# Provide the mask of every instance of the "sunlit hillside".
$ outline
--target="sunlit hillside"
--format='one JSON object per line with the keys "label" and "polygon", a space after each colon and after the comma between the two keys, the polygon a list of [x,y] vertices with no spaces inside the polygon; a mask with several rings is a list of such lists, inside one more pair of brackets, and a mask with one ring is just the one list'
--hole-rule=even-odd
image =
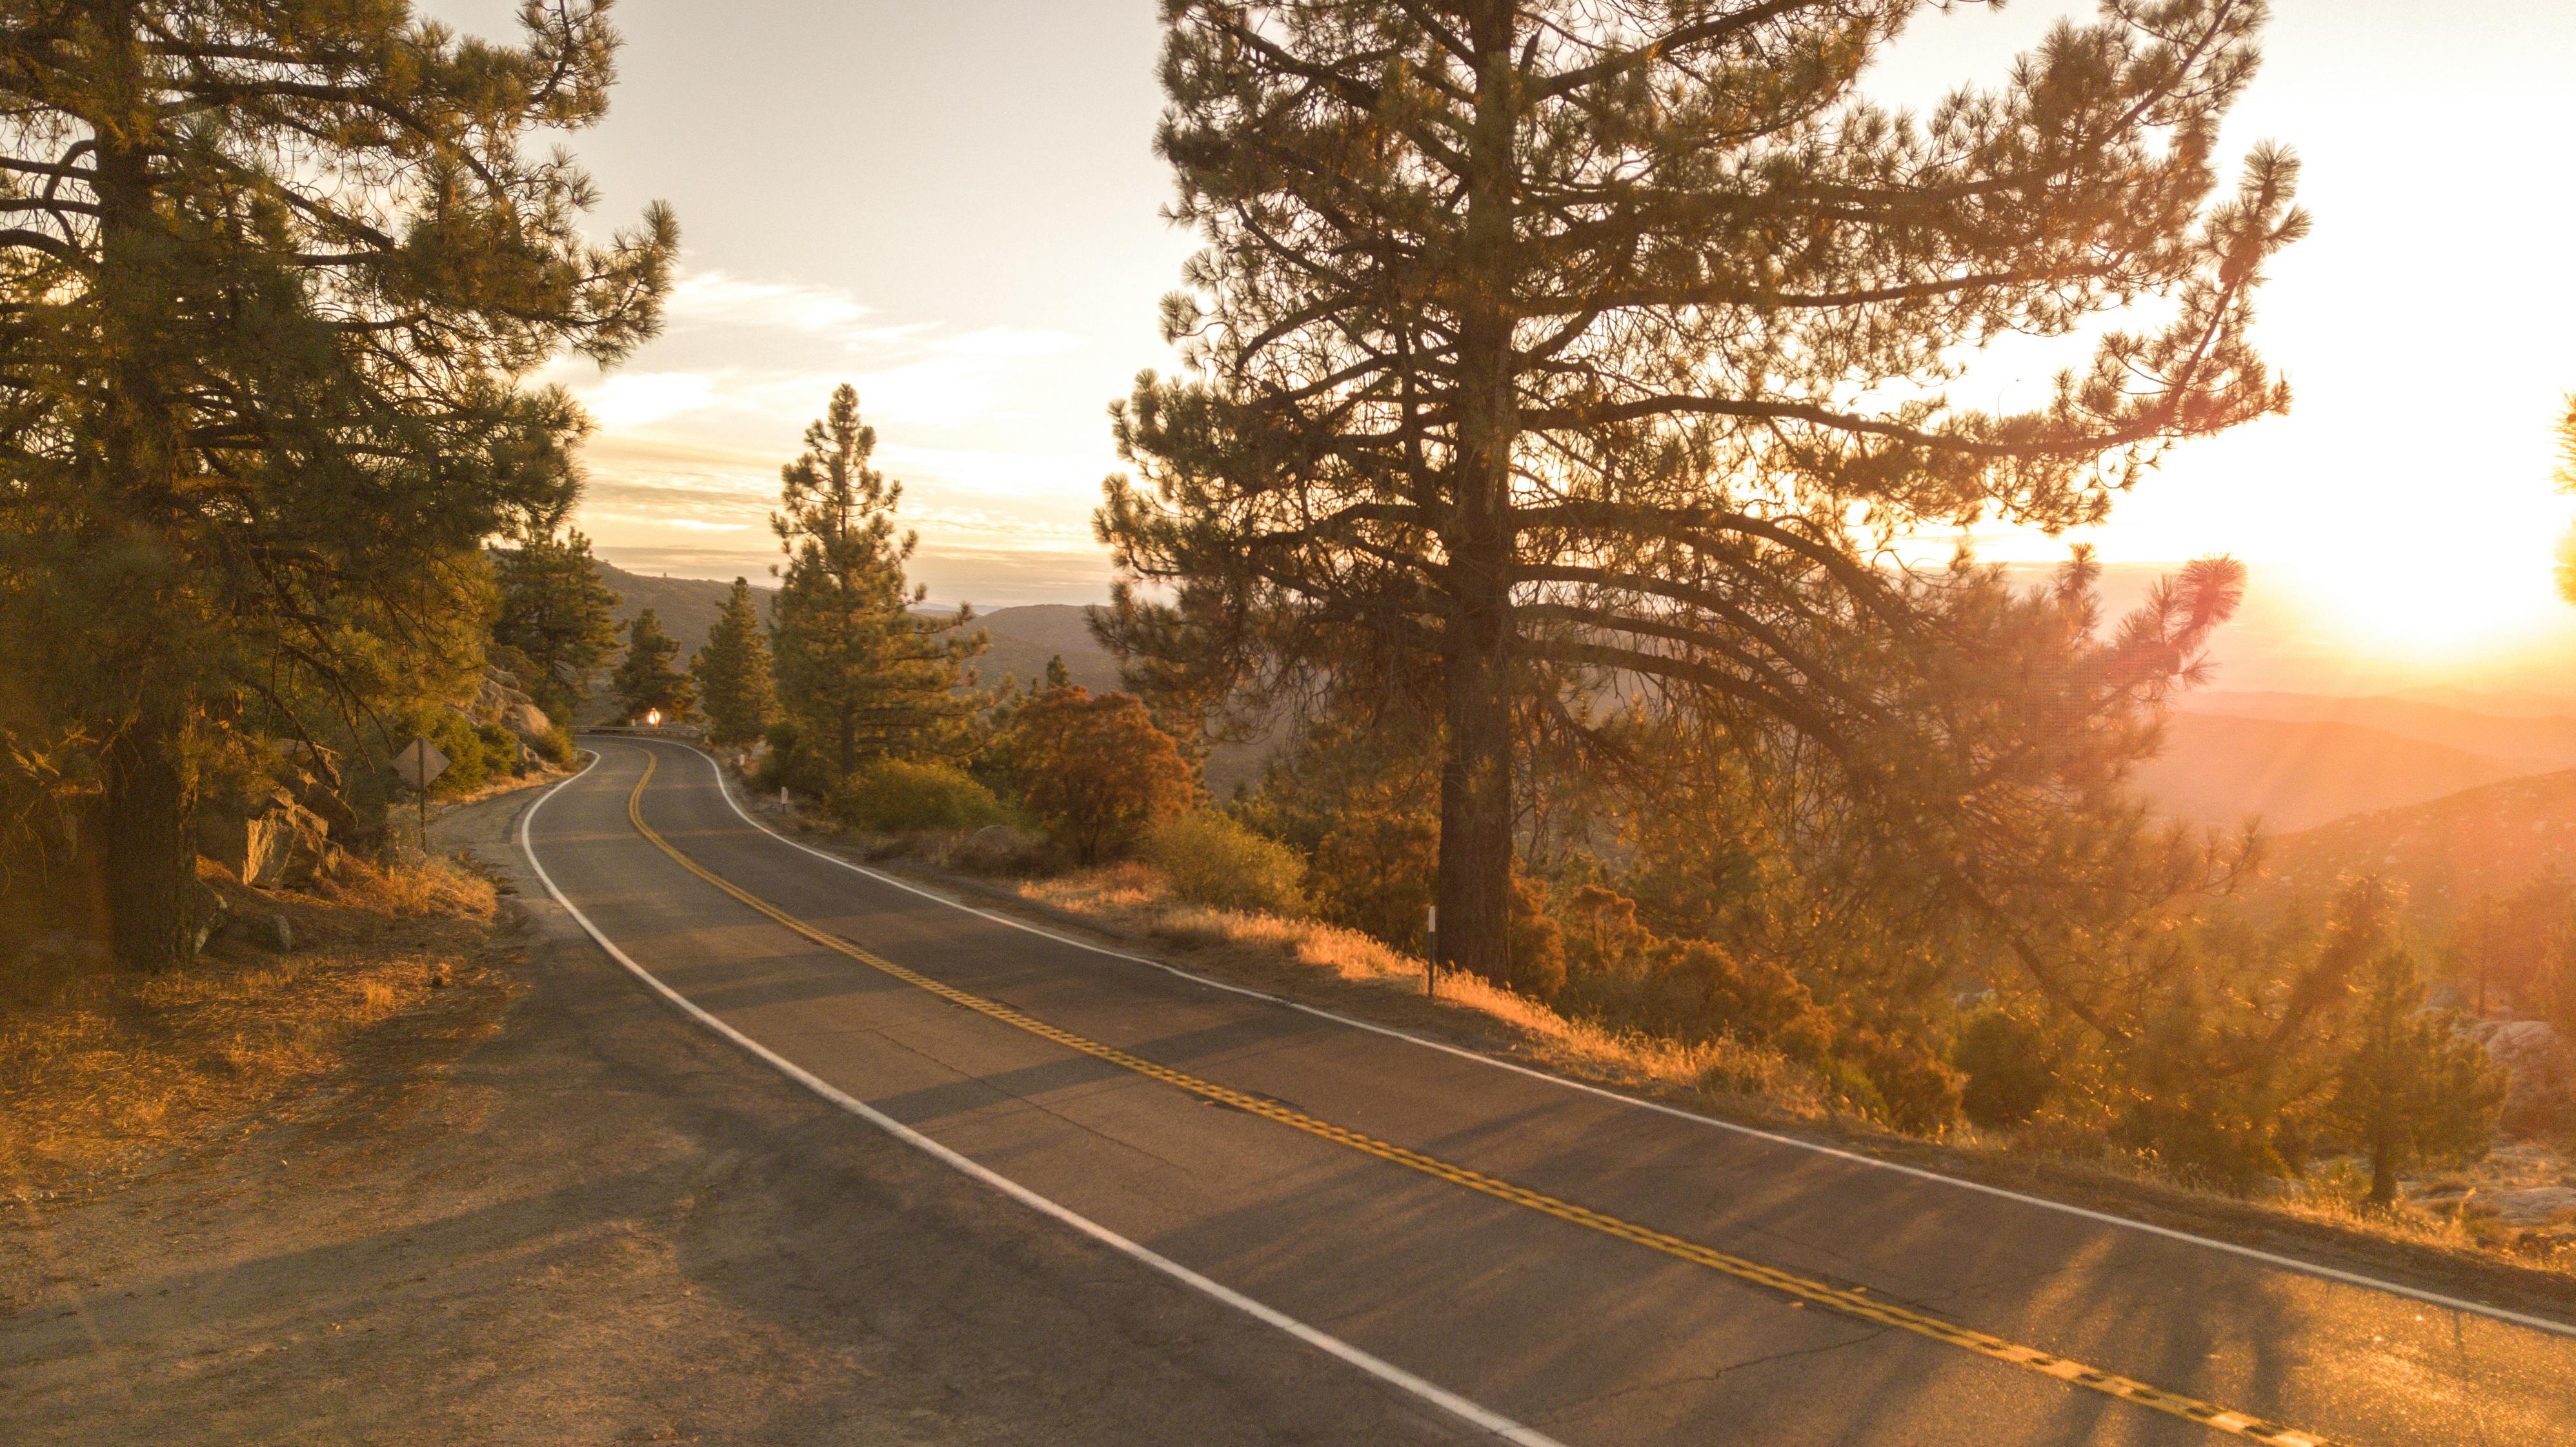
{"label": "sunlit hillside", "polygon": [[2275,839],[2268,850],[2265,880],[2252,891],[2256,902],[2277,902],[2295,897],[2314,903],[2325,900],[2344,877],[2376,874],[2406,889],[2406,917],[2420,929],[2437,931],[2447,925],[2461,903],[2483,893],[2504,895],[2549,868],[2576,868],[2576,771],[2562,771],[2503,782],[2414,805],[2365,813]]}

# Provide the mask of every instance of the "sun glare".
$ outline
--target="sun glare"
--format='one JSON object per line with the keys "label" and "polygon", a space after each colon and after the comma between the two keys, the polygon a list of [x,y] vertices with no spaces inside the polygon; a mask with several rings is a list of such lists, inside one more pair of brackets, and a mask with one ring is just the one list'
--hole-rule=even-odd
{"label": "sun glare", "polygon": [[2352,560],[2338,566],[2290,566],[2283,575],[2296,605],[2310,616],[2320,632],[2361,659],[2414,663],[2469,662],[2517,652],[2566,627],[2571,609],[2556,593],[2547,549],[2516,548],[2441,549],[2379,562]]}

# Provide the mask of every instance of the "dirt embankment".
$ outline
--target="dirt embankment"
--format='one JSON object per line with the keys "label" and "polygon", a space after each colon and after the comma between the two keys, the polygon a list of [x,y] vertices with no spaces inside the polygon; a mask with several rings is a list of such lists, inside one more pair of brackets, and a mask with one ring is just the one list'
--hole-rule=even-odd
{"label": "dirt embankment", "polygon": [[[272,965],[373,1012],[271,1090],[183,1097],[163,1112],[168,1134],[98,1156],[16,1154],[0,1217],[0,1442],[49,1443],[1165,1443],[1450,1441],[1455,1433],[1321,1357],[1064,1232],[817,1100],[667,1009],[601,955],[524,880],[507,832],[525,794],[453,810],[436,835],[491,862],[504,897],[488,922],[467,905],[435,916],[463,931],[446,987],[369,1004],[363,977],[334,978],[323,943]],[[405,938],[390,910],[338,948]],[[208,1034],[164,1049],[220,1055]]]}

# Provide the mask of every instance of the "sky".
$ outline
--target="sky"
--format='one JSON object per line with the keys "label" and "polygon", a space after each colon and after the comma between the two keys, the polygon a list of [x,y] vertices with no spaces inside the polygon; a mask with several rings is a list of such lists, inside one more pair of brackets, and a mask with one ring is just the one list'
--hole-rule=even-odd
{"label": "sky", "polygon": [[[1117,467],[1104,412],[1141,368],[1172,366],[1154,317],[1192,243],[1159,217],[1171,185],[1150,144],[1158,109],[1156,0],[758,0],[620,0],[625,46],[610,118],[571,142],[601,185],[603,231],[662,199],[678,210],[685,254],[665,333],[608,377],[568,362],[551,375],[581,395],[597,421],[582,523],[604,558],[642,572],[763,579],[777,551],[767,525],[778,473],[837,382],[853,382],[922,542],[914,573],[938,600],[990,606],[1100,600],[1110,569],[1087,524],[1101,478]],[[2144,565],[2227,552],[2250,564],[2254,596],[2221,652],[2223,686],[2344,692],[2429,684],[2576,694],[2576,614],[2553,594],[2550,561],[2576,505],[2552,490],[2552,429],[2576,371],[2576,5],[2557,0],[2276,0],[2263,71],[2229,120],[2227,153],[2275,139],[2298,151],[2315,232],[2277,261],[2259,306],[2258,343],[2296,389],[2294,413],[2182,449],[2087,538],[2112,562]],[[1925,14],[1868,81],[1874,97],[1923,107],[1962,82],[1992,82],[2055,20],[2091,6],[2023,1]],[[2032,350],[1973,372],[1961,402],[2018,394],[2069,358]],[[516,0],[434,0],[421,8],[472,32],[504,35]],[[2067,541],[1993,533],[1974,539],[1988,557],[2039,561]]]}

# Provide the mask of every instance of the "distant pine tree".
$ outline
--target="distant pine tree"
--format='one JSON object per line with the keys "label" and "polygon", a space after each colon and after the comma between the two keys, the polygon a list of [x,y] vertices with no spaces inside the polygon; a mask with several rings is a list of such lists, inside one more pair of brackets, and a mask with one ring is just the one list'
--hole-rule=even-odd
{"label": "distant pine tree", "polygon": [[963,690],[965,661],[984,650],[984,634],[963,634],[971,609],[941,621],[916,612],[927,591],[908,582],[904,572],[918,538],[894,527],[902,488],[868,466],[877,436],[860,419],[856,390],[844,384],[832,396],[827,416],[807,429],[804,454],[782,470],[782,506],[772,521],[788,559],[774,608],[773,652],[781,711],[799,723],[834,775],[844,779],[870,758],[954,752],[977,701]]}
{"label": "distant pine tree", "polygon": [[698,696],[694,680],[674,666],[680,646],[662,627],[656,611],[646,607],[631,623],[627,653],[612,679],[612,687],[628,719],[639,719],[658,709],[665,724],[686,720]]}
{"label": "distant pine tree", "polygon": [[2328,1106],[2331,1119],[2368,1157],[2372,1177],[2369,1200],[2383,1207],[2395,1200],[2398,1173],[2417,1160],[2452,1160],[2482,1156],[2491,1137],[2503,1090],[2479,1046],[2455,1032],[2452,1014],[2423,1010],[2424,990],[2413,958],[2401,949],[2381,954],[2365,971],[2349,1049]]}
{"label": "distant pine tree", "polygon": [[710,742],[736,747],[759,739],[776,714],[776,694],[768,642],[747,580],[737,577],[723,611],[690,666],[709,725]]}
{"label": "distant pine tree", "polygon": [[521,547],[499,551],[494,562],[501,593],[500,611],[493,627],[493,643],[517,656],[511,662],[525,665],[524,686],[559,726],[570,724],[574,710],[588,697],[591,675],[614,653],[618,636],[612,613],[621,599],[604,584],[586,536],[574,529],[558,537],[550,533],[530,538]]}

